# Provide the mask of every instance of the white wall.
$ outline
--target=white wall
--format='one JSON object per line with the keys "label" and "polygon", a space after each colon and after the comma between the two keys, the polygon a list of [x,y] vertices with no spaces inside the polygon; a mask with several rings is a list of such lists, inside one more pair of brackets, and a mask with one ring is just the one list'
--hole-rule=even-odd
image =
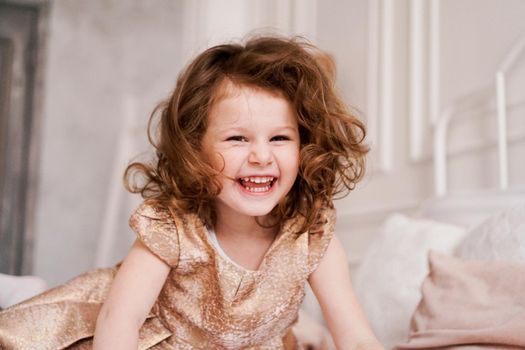
{"label": "white wall", "polygon": [[[95,265],[99,239],[106,237],[110,250],[98,256],[98,264],[112,264],[123,257],[133,237],[127,226],[127,217],[139,199],[126,195],[119,182],[127,160],[147,148],[144,127],[153,106],[172,90],[178,72],[188,59],[209,45],[233,38],[239,38],[256,28],[271,27],[284,34],[301,33],[335,56],[338,67],[338,83],[343,97],[361,112],[367,121],[372,148],[368,174],[356,191],[337,203],[339,215],[338,230],[351,259],[358,258],[370,240],[379,222],[392,211],[412,211],[433,192],[430,152],[433,114],[442,110],[456,98],[490,81],[495,68],[520,33],[525,33],[525,5],[522,1],[470,0],[423,1],[413,0],[280,0],[234,0],[80,1],[55,0],[52,7],[48,45],[44,126],[36,230],[35,272],[54,286]],[[493,130],[492,123],[478,128],[472,119],[463,126],[469,137],[451,134],[450,147],[453,152],[451,190],[456,191],[497,185],[495,147],[488,136]],[[509,122],[511,166],[510,186],[519,187],[525,184],[525,166],[522,160],[525,153],[523,107],[513,107]],[[513,70],[513,100],[519,101],[524,79],[523,70]],[[414,29],[413,15],[418,4],[424,4],[419,24],[421,31]],[[422,57],[421,69],[414,75],[414,57]],[[423,45],[415,45],[413,33],[423,33]],[[473,147],[479,150],[475,156],[464,150]],[[416,114],[413,106],[414,96],[418,96]]]}

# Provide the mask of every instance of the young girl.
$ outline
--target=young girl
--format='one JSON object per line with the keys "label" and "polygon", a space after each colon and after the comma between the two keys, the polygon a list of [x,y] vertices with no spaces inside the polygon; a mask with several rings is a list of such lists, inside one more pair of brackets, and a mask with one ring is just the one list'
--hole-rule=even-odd
{"label": "young girl", "polygon": [[[202,53],[184,70],[170,99],[161,104],[158,134],[150,138],[156,149],[156,159],[150,163],[133,163],[126,169],[125,178],[128,190],[141,193],[146,199],[130,218],[130,225],[138,237],[126,258],[118,268],[94,271],[6,311],[0,315],[0,328],[12,322],[43,317],[39,322],[45,329],[51,321],[52,328],[25,335],[35,338],[48,349],[66,347],[108,349],[291,349],[298,347],[290,328],[295,323],[307,281],[315,293],[338,349],[383,349],[373,335],[353,294],[344,249],[334,233],[335,214],[331,200],[335,194],[352,189],[362,174],[367,149],[363,142],[365,132],[362,123],[349,113],[334,91],[334,80],[326,56],[314,47],[297,39],[262,37],[249,40],[245,45],[232,44],[215,46]],[[0,344],[24,347],[19,327],[11,325],[8,331],[0,331]]]}

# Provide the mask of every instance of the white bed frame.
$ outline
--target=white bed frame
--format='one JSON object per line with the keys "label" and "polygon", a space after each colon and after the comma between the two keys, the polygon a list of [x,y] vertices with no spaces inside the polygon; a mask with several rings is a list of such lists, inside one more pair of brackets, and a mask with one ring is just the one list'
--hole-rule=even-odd
{"label": "white bed frame", "polygon": [[[494,80],[496,92],[497,118],[497,133],[499,165],[499,188],[502,192],[508,190],[509,185],[508,174],[507,105],[505,79],[506,75],[519,59],[525,52],[525,35],[523,35],[512,48],[502,61],[494,75]],[[449,125],[451,120],[458,115],[461,107],[477,96],[476,92],[459,99],[443,110],[438,119],[434,127],[434,150],[433,154],[434,168],[434,189],[436,197],[444,197],[447,193],[447,138]]]}

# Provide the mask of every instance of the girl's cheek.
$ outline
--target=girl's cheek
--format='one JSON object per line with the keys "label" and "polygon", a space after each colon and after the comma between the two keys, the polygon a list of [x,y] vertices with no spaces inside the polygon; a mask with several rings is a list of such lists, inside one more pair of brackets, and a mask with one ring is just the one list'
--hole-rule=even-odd
{"label": "girl's cheek", "polygon": [[227,157],[225,157],[222,153],[218,152],[216,152],[213,159],[213,164],[216,169],[222,171],[226,166],[228,162],[227,161]]}
{"label": "girl's cheek", "polygon": [[203,152],[202,154],[202,158],[216,170],[222,170],[224,163],[225,163],[224,158],[221,154],[221,153],[215,150],[207,150],[207,152]]}

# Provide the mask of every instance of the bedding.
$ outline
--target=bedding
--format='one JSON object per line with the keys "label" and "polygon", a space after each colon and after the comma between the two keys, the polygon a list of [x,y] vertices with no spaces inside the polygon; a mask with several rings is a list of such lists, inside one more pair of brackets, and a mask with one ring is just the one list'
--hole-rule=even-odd
{"label": "bedding", "polygon": [[470,349],[510,349],[525,348],[525,268],[525,264],[509,261],[484,261],[459,259],[432,251],[429,255],[429,273],[422,285],[422,299],[412,319],[410,335],[408,343],[397,346],[395,350],[424,349],[452,349],[466,346]]}
{"label": "bedding", "polygon": [[525,262],[525,202],[524,202],[495,213],[488,218],[482,224],[469,231],[468,235],[459,245],[456,252],[456,256],[466,259],[485,260],[501,260]]}
{"label": "bedding", "polygon": [[[365,254],[353,277],[354,288],[374,331],[387,350],[401,344],[398,349],[519,349],[525,349],[525,344],[507,335],[514,332],[515,322],[521,329],[521,333],[525,334],[525,302],[523,298],[525,271],[518,273],[510,267],[503,268],[496,274],[489,272],[502,264],[514,263],[521,269],[525,264],[525,202],[521,203],[489,216],[478,225],[469,230],[462,227],[428,219],[421,219],[395,214],[387,220]],[[481,264],[480,270],[487,269],[488,279],[498,275],[505,276],[508,269],[515,276],[509,280],[516,283],[515,287],[505,289],[509,293],[499,297],[497,286],[487,283],[472,270],[472,265]],[[433,307],[434,313],[428,316],[426,306],[446,303],[445,299],[431,300],[436,290],[443,290],[442,297],[455,296],[459,300],[472,300],[471,304],[461,306],[444,304],[440,307]],[[450,338],[441,345],[421,340],[429,334],[446,336],[459,335],[466,337],[464,342]],[[474,293],[483,291],[494,304],[492,308],[473,303],[481,297]],[[430,284],[433,272],[444,274],[448,271],[451,276],[441,279],[439,284]],[[513,311],[496,303],[513,297],[516,304]],[[492,323],[482,324],[481,321],[502,322],[506,321],[513,314],[516,319],[498,328]],[[471,297],[459,299],[458,281],[463,281],[464,292]],[[446,269],[448,265],[456,266],[464,275],[453,275],[454,270]],[[479,337],[476,344],[471,344],[467,337]],[[468,330],[462,329],[467,324],[475,328]],[[440,215],[447,214],[440,206]],[[481,317],[483,311],[492,312]],[[453,208],[454,215],[458,214],[457,208]],[[463,209],[468,216],[473,213]],[[479,201],[474,206],[479,210]],[[502,338],[509,338],[506,344]],[[446,288],[451,288],[449,295]],[[465,309],[470,305],[473,309]]]}
{"label": "bedding", "polygon": [[47,283],[42,279],[36,276],[16,276],[0,273],[0,310],[4,309],[40,293],[41,293],[47,289]]}
{"label": "bedding", "polygon": [[420,286],[427,273],[427,252],[432,249],[446,253],[451,253],[458,243],[466,234],[466,229],[460,226],[437,222],[432,220],[414,218],[400,214],[394,214],[388,218],[367,250],[352,279],[354,289],[374,332],[378,338],[387,349],[406,340],[409,329],[410,319],[421,297]]}

